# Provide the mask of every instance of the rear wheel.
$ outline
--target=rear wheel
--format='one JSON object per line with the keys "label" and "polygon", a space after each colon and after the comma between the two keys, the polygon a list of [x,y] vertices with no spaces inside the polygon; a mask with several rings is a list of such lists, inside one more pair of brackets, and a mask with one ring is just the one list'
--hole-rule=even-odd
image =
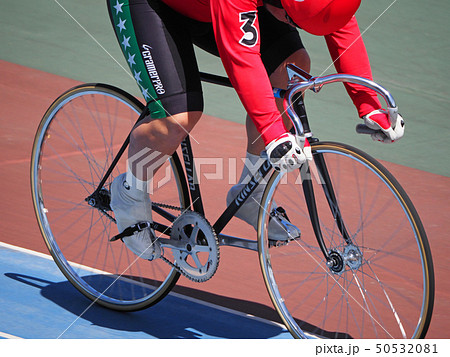
{"label": "rear wheel", "polygon": [[[323,142],[312,145],[313,160],[309,166],[309,171],[302,174],[298,171],[283,175],[276,172],[271,176],[262,200],[258,226],[260,263],[268,291],[274,304],[282,319],[294,337],[305,338],[315,336],[330,338],[424,338],[431,320],[434,297],[434,277],[432,260],[428,241],[419,217],[411,201],[394,177],[378,162],[366,154],[347,145]],[[301,238],[282,246],[269,248],[267,228],[270,217],[269,210],[273,202],[285,209],[291,222],[302,231]],[[324,249],[331,258],[327,265],[324,252],[319,246],[306,202],[304,188],[310,183],[313,189],[318,219],[318,230],[323,237]]]}
{"label": "rear wheel", "polygon": [[[109,209],[109,190],[112,180],[126,169],[126,158],[121,158],[100,192],[95,197],[91,197],[145,106],[137,99],[117,88],[99,84],[88,84],[73,88],[58,98],[47,111],[40,124],[34,142],[31,166],[32,197],[39,226],[47,246],[57,265],[72,284],[88,298],[108,308],[130,311],[145,308],[159,301],[169,292],[179,278],[179,273],[161,259],[149,261],[138,258],[120,241],[110,243],[109,239],[117,233],[113,212]],[[152,186],[152,201],[159,202],[181,210],[189,205],[186,185],[178,157],[176,153],[157,173]],[[154,221],[168,227],[172,219],[170,215],[160,215],[167,210],[159,207],[153,215]],[[158,237],[164,232],[157,232]]]}

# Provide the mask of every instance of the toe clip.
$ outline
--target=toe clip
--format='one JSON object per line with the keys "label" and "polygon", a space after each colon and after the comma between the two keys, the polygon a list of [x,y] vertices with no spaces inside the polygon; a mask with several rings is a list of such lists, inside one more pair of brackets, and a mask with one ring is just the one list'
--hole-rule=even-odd
{"label": "toe clip", "polygon": [[142,221],[144,222],[139,222],[129,227],[125,228],[123,232],[118,234],[111,238],[110,237],[110,242],[112,242],[121,239],[125,237],[131,236],[137,232],[140,232],[152,226],[150,222],[146,221]]}

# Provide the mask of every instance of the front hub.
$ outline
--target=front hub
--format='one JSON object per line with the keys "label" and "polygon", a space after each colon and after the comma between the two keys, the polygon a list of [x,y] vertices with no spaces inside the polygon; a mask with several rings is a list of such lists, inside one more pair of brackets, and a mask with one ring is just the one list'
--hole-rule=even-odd
{"label": "front hub", "polygon": [[362,254],[358,247],[352,244],[345,246],[343,253],[338,250],[333,250],[329,252],[329,257],[327,263],[327,267],[335,274],[342,274],[347,266],[353,271],[358,270],[362,264]]}

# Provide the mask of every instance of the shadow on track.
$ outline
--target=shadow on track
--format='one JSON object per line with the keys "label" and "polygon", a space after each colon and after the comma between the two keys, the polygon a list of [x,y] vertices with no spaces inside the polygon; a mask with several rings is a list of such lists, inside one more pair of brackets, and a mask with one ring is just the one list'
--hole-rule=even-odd
{"label": "shadow on track", "polygon": [[[74,315],[73,320],[76,325],[77,318],[87,321],[93,325],[118,331],[143,332],[151,338],[170,339],[227,338],[225,339],[265,339],[273,337],[288,337],[286,330],[279,326],[256,321],[252,319],[196,303],[170,295],[154,306],[137,312],[120,312],[108,309],[92,303],[74,288],[69,281],[55,282],[28,275],[13,273],[4,273],[9,278],[39,289],[42,297],[58,305]],[[239,307],[239,310],[246,309],[247,313],[262,311],[269,313],[269,308],[260,304],[216,295],[178,286],[176,290],[181,293],[206,301],[215,302],[230,308]],[[86,338],[89,338],[89,331],[86,331]],[[277,317],[272,309],[270,313]]]}

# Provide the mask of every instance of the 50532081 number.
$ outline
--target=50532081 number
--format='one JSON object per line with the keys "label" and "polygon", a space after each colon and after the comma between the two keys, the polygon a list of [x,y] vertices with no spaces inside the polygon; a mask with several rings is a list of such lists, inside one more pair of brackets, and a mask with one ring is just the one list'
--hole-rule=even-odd
{"label": "50532081 number", "polygon": [[438,353],[436,344],[406,343],[377,343],[375,351],[376,353],[391,354],[422,354],[420,353],[429,354],[436,354]]}

